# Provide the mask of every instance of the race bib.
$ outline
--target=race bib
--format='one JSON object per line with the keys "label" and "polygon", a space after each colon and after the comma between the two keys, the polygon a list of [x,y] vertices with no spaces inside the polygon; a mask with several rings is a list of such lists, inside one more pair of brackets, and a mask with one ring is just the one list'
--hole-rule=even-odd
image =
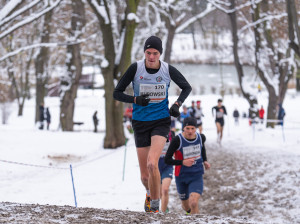
{"label": "race bib", "polygon": [[200,144],[196,144],[198,145],[192,145],[185,147],[183,147],[183,157],[184,159],[193,158],[196,160],[200,158],[201,158],[201,151]]}
{"label": "race bib", "polygon": [[223,116],[223,112],[218,111],[216,114],[217,119],[218,118],[222,118]]}
{"label": "race bib", "polygon": [[150,101],[150,103],[158,103],[166,99],[166,84],[140,84],[140,91],[139,89],[140,95],[144,95],[145,94],[149,95]]}

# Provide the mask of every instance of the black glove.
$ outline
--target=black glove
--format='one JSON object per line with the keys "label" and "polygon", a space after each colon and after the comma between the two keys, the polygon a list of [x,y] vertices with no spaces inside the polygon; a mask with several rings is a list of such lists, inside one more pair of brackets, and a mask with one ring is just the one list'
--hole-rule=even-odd
{"label": "black glove", "polygon": [[150,99],[148,94],[144,94],[146,95],[138,96],[136,98],[136,104],[140,105],[141,106],[147,106],[149,103]]}
{"label": "black glove", "polygon": [[169,111],[170,115],[174,117],[178,117],[180,115],[179,108],[179,107],[175,102],[170,109]]}

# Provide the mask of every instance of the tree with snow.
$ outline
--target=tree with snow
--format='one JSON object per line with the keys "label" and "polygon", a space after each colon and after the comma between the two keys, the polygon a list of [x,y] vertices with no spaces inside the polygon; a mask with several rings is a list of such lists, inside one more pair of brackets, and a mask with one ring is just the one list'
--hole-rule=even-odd
{"label": "tree with snow", "polygon": [[139,0],[132,0],[122,1],[118,0],[114,1],[103,0],[101,1],[87,0],[96,15],[99,23],[102,34],[102,38],[104,50],[104,58],[101,63],[101,68],[104,79],[106,124],[106,135],[104,141],[104,148],[115,148],[125,144],[125,138],[123,124],[123,103],[118,102],[113,99],[113,92],[115,85],[115,80],[119,80],[121,76],[127,69],[131,62],[131,52],[136,25],[140,21],[136,15]]}
{"label": "tree with snow", "polygon": [[[35,122],[38,122],[39,105],[44,102],[45,90],[45,85],[47,81],[47,65],[49,41],[50,29],[50,25],[52,10],[59,5],[62,0],[49,1],[37,0],[30,1],[22,0],[11,0],[5,4],[0,1],[3,6],[0,10],[0,49],[1,53],[0,61],[7,69],[14,88],[19,107],[19,115],[22,115],[22,111],[24,104],[25,98],[29,96],[29,77],[31,62],[34,56],[33,53],[35,48],[41,48],[37,54],[35,59],[36,71],[36,105]],[[35,43],[35,36],[37,32],[35,23],[42,18],[44,27],[41,33],[41,43],[39,44]],[[23,61],[24,65],[18,72],[14,73],[17,70],[13,64],[17,63],[18,57]],[[25,71],[25,82],[21,78],[18,86],[17,81],[18,73],[23,74]],[[17,55],[24,51],[28,52],[22,57]],[[8,43],[12,43],[12,47],[8,47]],[[22,37],[23,34],[27,35],[27,37]],[[27,38],[30,34],[31,38]],[[25,39],[21,41],[22,38]]]}
{"label": "tree with snow", "polygon": [[[283,104],[284,99],[287,89],[288,81],[292,78],[294,67],[294,55],[289,47],[287,33],[281,32],[281,28],[286,27],[285,15],[282,11],[282,6],[287,3],[275,2],[277,3],[270,8],[268,0],[264,0],[259,3],[252,2],[251,7],[253,25],[255,41],[255,49],[256,71],[266,87],[269,94],[269,100],[267,114],[267,119],[276,119],[276,106],[279,104]],[[274,127],[274,122],[267,122],[267,127]],[[279,22],[275,23],[274,20],[277,20],[278,17]]]}
{"label": "tree with snow", "polygon": [[[240,37],[243,36],[245,31],[248,31],[253,37],[254,42],[250,42],[250,47],[254,55],[255,60],[254,64],[256,69],[257,74],[264,84],[269,94],[269,102],[268,106],[267,119],[276,119],[276,106],[278,103],[282,104],[286,93],[288,83],[292,76],[294,67],[295,58],[289,47],[287,32],[282,32],[283,28],[287,27],[286,14],[283,9],[286,3],[279,1],[275,1],[272,7],[269,7],[269,2],[266,0],[256,2],[250,1],[238,2],[234,0],[230,0],[229,2],[211,1],[216,7],[229,15],[232,26],[233,48],[235,63],[239,77],[239,82],[243,93],[250,105],[251,117],[256,117],[257,111],[257,102],[255,94],[251,89],[249,82],[245,82],[241,63],[239,61],[238,47]],[[274,122],[267,122],[267,127],[274,127]],[[237,21],[243,21],[241,28],[238,28]]]}
{"label": "tree with snow", "polygon": [[290,40],[289,44],[290,46],[294,51],[297,55],[296,60],[297,71],[296,76],[296,89],[299,93],[300,89],[300,27],[298,18],[300,17],[298,14],[300,14],[300,13],[296,10],[300,8],[300,5],[298,1],[298,6],[295,1],[296,0],[287,0],[286,2],[286,6],[288,17],[288,28],[289,40]]}
{"label": "tree with snow", "polygon": [[66,62],[66,74],[60,77],[61,79],[61,86],[60,97],[61,101],[60,108],[60,125],[63,131],[73,131],[73,120],[75,105],[75,99],[77,95],[77,91],[82,73],[82,67],[81,50],[80,43],[76,43],[83,34],[85,30],[84,28],[86,23],[85,16],[85,8],[82,0],[76,0],[71,2],[72,11],[71,18],[71,26],[69,32],[68,43],[67,47]]}
{"label": "tree with snow", "polygon": [[[157,28],[163,23],[165,24],[164,32],[163,34],[165,39],[166,44],[164,50],[164,60],[170,64],[173,41],[176,34],[181,32],[210,13],[217,9],[213,5],[209,3],[205,5],[201,11],[195,14],[191,13],[193,8],[191,7],[194,3],[199,1],[192,0],[173,1],[155,0],[151,0],[146,7],[149,7],[148,13],[153,11],[155,15],[155,19],[156,23],[150,25],[150,18],[148,22],[148,27],[152,27],[152,34],[161,31]],[[197,7],[200,8],[200,6]]]}

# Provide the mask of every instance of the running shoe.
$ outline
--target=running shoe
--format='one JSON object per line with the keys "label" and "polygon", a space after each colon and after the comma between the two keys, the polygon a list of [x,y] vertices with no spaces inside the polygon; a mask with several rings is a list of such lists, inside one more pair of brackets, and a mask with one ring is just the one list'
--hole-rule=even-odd
{"label": "running shoe", "polygon": [[154,207],[152,208],[150,208],[150,213],[158,213],[159,212],[159,208],[157,207],[158,208]]}
{"label": "running shoe", "polygon": [[169,213],[169,208],[167,206],[165,213]]}
{"label": "running shoe", "polygon": [[146,197],[144,205],[145,212],[150,212],[150,198],[146,193]]}

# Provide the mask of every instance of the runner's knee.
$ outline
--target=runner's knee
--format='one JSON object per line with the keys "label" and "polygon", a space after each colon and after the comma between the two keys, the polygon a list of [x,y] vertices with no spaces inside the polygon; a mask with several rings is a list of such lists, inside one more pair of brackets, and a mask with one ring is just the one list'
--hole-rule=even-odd
{"label": "runner's knee", "polygon": [[148,175],[142,175],[141,178],[142,183],[145,185],[149,184],[148,183]]}
{"label": "runner's knee", "polygon": [[198,201],[194,200],[191,200],[189,204],[190,204],[191,209],[194,209],[198,207]]}
{"label": "runner's knee", "polygon": [[154,165],[156,164],[151,161],[148,161],[147,166],[147,170],[148,168],[149,173],[154,173],[156,169],[158,169],[158,167],[157,167],[158,165]]}
{"label": "runner's knee", "polygon": [[162,195],[166,195],[164,196],[168,195],[169,189],[167,187],[163,187],[165,188],[162,188]]}

